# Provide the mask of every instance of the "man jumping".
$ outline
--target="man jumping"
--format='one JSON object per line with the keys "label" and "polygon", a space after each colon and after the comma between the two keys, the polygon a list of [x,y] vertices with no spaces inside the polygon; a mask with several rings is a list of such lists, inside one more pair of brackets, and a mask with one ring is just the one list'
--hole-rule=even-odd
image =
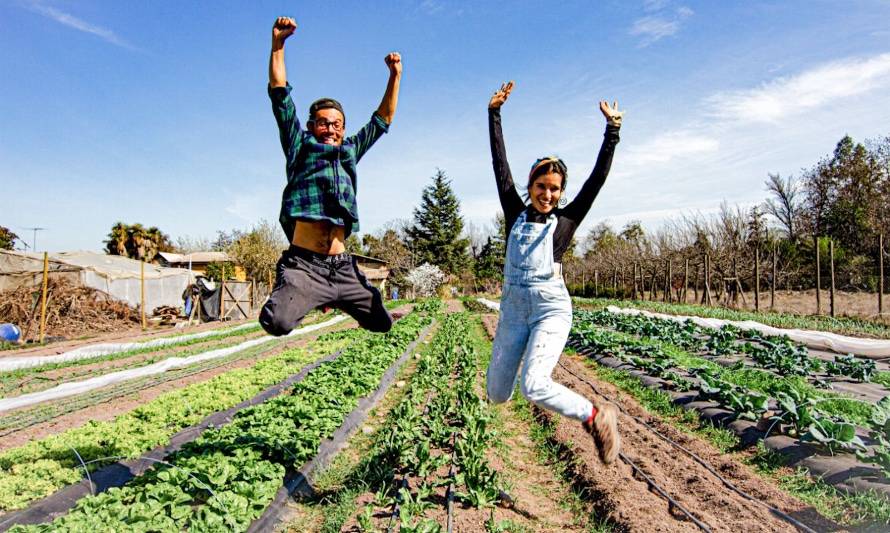
{"label": "man jumping", "polygon": [[293,18],[279,17],[273,26],[268,89],[286,161],[287,184],[284,189],[279,220],[291,244],[277,262],[275,286],[260,315],[259,322],[268,333],[278,336],[286,334],[296,327],[311,309],[323,306],[339,308],[357,320],[360,326],[374,332],[386,332],[392,327],[392,318],[384,307],[379,291],[368,283],[345,247],[346,237],[359,228],[356,198],[356,165],[368,149],[388,130],[396,110],[402,68],[400,54],[393,52],[385,57],[389,78],[383,99],[368,123],[353,136],[344,137],[346,121],[342,105],[332,98],[321,98],[310,105],[306,131],[301,128],[290,93],[292,89],[286,78],[284,43],[298,28]]}

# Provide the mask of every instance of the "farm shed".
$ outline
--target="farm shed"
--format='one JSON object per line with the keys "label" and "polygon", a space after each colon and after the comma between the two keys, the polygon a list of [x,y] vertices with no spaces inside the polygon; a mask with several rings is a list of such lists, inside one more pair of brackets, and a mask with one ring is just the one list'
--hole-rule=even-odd
{"label": "farm shed", "polygon": [[[233,259],[225,252],[196,252],[189,254],[183,254],[167,252],[158,252],[158,259],[161,266],[165,267],[191,269],[197,275],[206,276],[207,266],[212,263],[234,263]],[[247,281],[246,272],[242,266],[234,264],[234,278],[238,281]]]}
{"label": "farm shed", "polygon": [[[133,307],[139,306],[141,297],[140,276],[140,261],[118,256],[86,251],[49,253],[49,271],[50,278],[63,278],[74,284],[96,289]],[[153,264],[145,264],[145,280],[146,310],[150,312],[157,307],[165,305],[180,307],[182,303],[182,293],[190,280],[190,274],[187,270],[161,267]],[[43,254],[11,251],[0,251],[0,292],[21,287],[37,287],[41,286],[43,267]]]}
{"label": "farm shed", "polygon": [[357,266],[371,284],[378,288],[381,292],[385,292],[385,283],[389,276],[390,272],[387,261],[371,257],[358,254],[352,254],[356,259]]}

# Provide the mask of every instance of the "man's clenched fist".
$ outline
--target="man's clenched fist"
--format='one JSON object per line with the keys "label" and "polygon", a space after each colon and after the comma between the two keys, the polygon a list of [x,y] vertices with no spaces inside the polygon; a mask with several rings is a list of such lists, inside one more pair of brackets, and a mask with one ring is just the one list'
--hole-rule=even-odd
{"label": "man's clenched fist", "polygon": [[401,74],[402,70],[401,55],[397,52],[393,52],[388,54],[385,58],[385,62],[389,69],[392,74],[399,75]]}
{"label": "man's clenched fist", "polygon": [[273,42],[280,44],[283,44],[288,37],[293,34],[297,27],[297,25],[294,19],[289,17],[278,17],[273,26]]}

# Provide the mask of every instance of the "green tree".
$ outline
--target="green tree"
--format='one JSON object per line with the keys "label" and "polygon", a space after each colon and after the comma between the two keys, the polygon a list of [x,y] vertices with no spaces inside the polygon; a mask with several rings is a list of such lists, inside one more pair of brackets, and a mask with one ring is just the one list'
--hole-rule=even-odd
{"label": "green tree", "polygon": [[288,247],[287,241],[283,238],[282,233],[266,220],[263,220],[246,233],[236,232],[237,236],[225,251],[226,251],[233,260],[244,268],[248,278],[266,281],[274,274],[276,264],[281,254],[282,250]]}
{"label": "green tree", "polygon": [[17,235],[7,228],[0,225],[0,249],[7,250],[13,250],[15,240],[19,239],[18,235]]}
{"label": "green tree", "polygon": [[357,235],[353,233],[346,240],[344,244],[347,252],[351,254],[363,254],[364,252],[362,245],[362,241],[358,237]]}
{"label": "green tree", "polygon": [[438,266],[448,274],[457,275],[468,266],[467,248],[469,244],[469,239],[461,237],[464,225],[460,210],[460,204],[452,189],[444,171],[438,169],[432,184],[424,189],[420,206],[413,210],[414,224],[407,230],[411,251],[413,252],[415,264],[430,263]]}
{"label": "green tree", "polygon": [[104,241],[106,245],[106,252],[110,255],[118,255],[148,262],[152,261],[160,251],[173,251],[174,249],[169,237],[154,226],[147,228],[138,223],[128,225],[122,222],[117,222],[112,227],[107,239]]}

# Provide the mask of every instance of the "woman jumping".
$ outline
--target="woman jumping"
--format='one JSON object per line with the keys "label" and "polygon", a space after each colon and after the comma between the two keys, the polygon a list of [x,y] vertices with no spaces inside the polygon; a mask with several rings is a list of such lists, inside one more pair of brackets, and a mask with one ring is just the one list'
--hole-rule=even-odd
{"label": "woman jumping", "polygon": [[553,380],[551,376],[567,340],[572,321],[571,301],[562,277],[561,261],[578,227],[589,210],[608,174],[619,133],[623,112],[618,111],[617,102],[610,106],[603,100],[599,107],[607,121],[605,136],[594,169],[574,200],[563,208],[557,207],[566,188],[567,170],[562,160],[555,157],[544,157],[534,162],[528,175],[527,194],[531,205],[526,205],[517,190],[508,165],[502,132],[500,108],[506,101],[513,87],[513,81],[502,85],[491,97],[488,108],[490,139],[495,177],[508,231],[500,316],[487,375],[487,391],[489,399],[497,404],[507,401],[511,396],[521,367],[520,389],[523,396],[538,406],[578,420],[593,437],[603,462],[610,463],[619,455],[620,441],[617,428],[617,409],[609,403],[593,403]]}

